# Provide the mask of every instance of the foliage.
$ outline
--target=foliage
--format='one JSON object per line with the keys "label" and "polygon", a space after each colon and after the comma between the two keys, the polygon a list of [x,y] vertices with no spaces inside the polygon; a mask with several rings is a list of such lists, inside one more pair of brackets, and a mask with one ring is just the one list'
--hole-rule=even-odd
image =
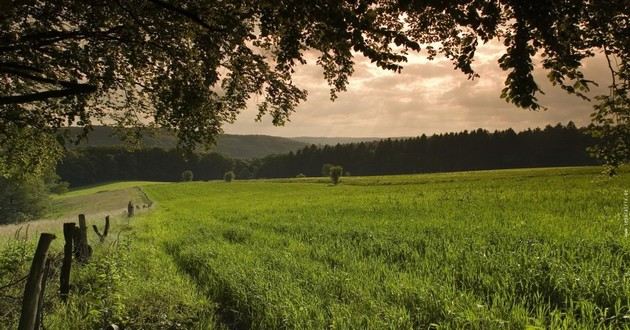
{"label": "foliage", "polygon": [[[331,89],[331,98],[344,91],[354,70],[354,56],[360,54],[385,70],[400,72],[409,52],[423,52],[430,59],[442,54],[470,79],[478,77],[472,65],[478,43],[500,38],[507,48],[498,65],[508,73],[501,97],[518,106],[535,110],[542,108],[535,96],[542,92],[533,77],[534,55],[541,54],[541,63],[551,81],[568,92],[582,97],[592,83],[580,72],[582,60],[595,54],[600,48],[621,62],[620,75],[627,77],[629,53],[627,7],[625,1],[592,2],[583,0],[522,2],[460,0],[456,2],[380,1],[330,1],[287,2],[230,0],[221,2],[138,0],[124,2],[28,1],[11,0],[0,5],[5,18],[0,23],[0,133],[16,141],[14,128],[27,128],[46,134],[62,126],[76,124],[87,128],[94,122],[113,122],[120,126],[160,126],[175,130],[181,145],[191,150],[195,144],[212,142],[224,123],[233,122],[255,94],[263,96],[257,105],[259,118],[269,114],[274,124],[283,125],[307,93],[293,83],[292,76],[297,66],[306,63],[305,52],[314,53]],[[21,139],[33,148],[41,142],[30,135]],[[32,163],[36,153],[28,153],[28,163]]]}
{"label": "foliage", "polygon": [[0,242],[0,286],[3,287],[0,291],[0,328],[6,329],[17,328],[19,319],[21,304],[21,299],[23,292],[25,283],[23,279],[28,273],[34,247],[31,241],[23,239],[28,229],[20,228],[16,234],[20,234],[22,238],[14,239],[10,239],[5,242]]}
{"label": "foliage", "polygon": [[331,194],[323,179],[236,183],[227,190],[217,182],[194,185],[165,185],[146,187],[147,193],[162,205],[145,220],[148,232],[146,246],[164,247],[170,258],[160,258],[166,262],[172,261],[196,283],[200,292],[217,305],[216,314],[226,328],[277,329],[371,328],[425,329],[429,328],[512,329],[540,328],[559,329],[623,329],[629,326],[630,279],[626,274],[629,264],[630,247],[624,237],[620,206],[625,188],[630,184],[627,169],[613,180],[598,180],[598,168],[532,169],[417,175],[345,178],[335,194]]}
{"label": "foliage", "polygon": [[[216,144],[211,147],[211,151],[218,153],[227,157],[238,159],[249,159],[262,157],[273,154],[280,154],[294,151],[307,145],[307,143],[290,138],[262,135],[243,135],[221,134],[216,137]],[[129,143],[121,138],[117,133],[120,129],[117,130],[113,128],[105,126],[94,126],[85,139],[78,144],[66,145],[70,149],[80,149],[90,147],[129,147]],[[140,130],[142,134],[142,138],[138,146],[145,149],[158,148],[169,150],[177,147],[177,138],[174,132],[169,131],[165,129],[151,129],[145,128]],[[83,131],[77,127],[67,128],[70,136],[76,136]],[[203,148],[197,148],[196,152],[204,152]],[[127,129],[123,131],[133,131],[133,129]],[[138,147],[133,144],[132,147]]]}
{"label": "foliage", "polygon": [[224,181],[226,182],[230,182],[235,179],[235,175],[233,171],[227,171],[224,175]]}
{"label": "foliage", "polygon": [[190,170],[186,170],[182,172],[181,177],[181,181],[188,182],[192,181],[193,179],[193,172]]}
{"label": "foliage", "polygon": [[[102,329],[112,322],[125,329],[191,329],[194,325],[206,329],[213,329],[215,323],[211,314],[214,306],[196,292],[196,287],[174,265],[163,251],[142,242],[144,233],[139,233],[137,237],[131,227],[120,225],[119,218],[113,218],[114,230],[124,232],[105,244],[92,244],[95,252],[90,263],[82,266],[73,263],[71,278],[72,289],[67,304],[59,301],[58,280],[62,245],[62,241],[54,241],[49,254],[53,266],[46,290],[43,325],[48,329]],[[18,283],[0,290],[0,329],[16,329],[19,316],[24,282],[18,280],[27,274],[35,246],[35,238],[25,239],[25,229],[22,228],[18,239],[0,236],[0,286],[10,283]],[[57,233],[61,227],[58,222],[51,231]]]}
{"label": "foliage", "polygon": [[630,82],[626,82],[624,89],[611,87],[611,95],[604,95],[597,97],[598,103],[595,107],[595,111],[592,116],[594,124],[591,128],[591,132],[597,139],[597,144],[590,149],[591,153],[606,165],[605,170],[610,176],[616,174],[618,167],[630,161],[630,97],[628,94],[630,91]]}
{"label": "foliage", "polygon": [[35,128],[20,128],[12,123],[3,123],[1,117],[4,110],[0,109],[0,178],[8,178],[20,180],[36,180],[46,176],[62,154],[61,149],[52,135]]}
{"label": "foliage", "polygon": [[60,181],[62,182],[58,182],[50,186],[49,191],[54,194],[60,195],[68,192],[69,190],[69,183],[64,181]]}
{"label": "foliage", "polygon": [[329,175],[332,183],[335,185],[336,185],[339,183],[340,179],[343,174],[343,167],[341,166],[331,166],[330,169]]}
{"label": "foliage", "polygon": [[237,172],[248,166],[243,160],[233,160],[216,153],[208,153],[192,154],[186,157],[176,150],[166,150],[157,148],[130,150],[119,147],[111,147],[109,148],[92,148],[68,151],[62,161],[57,167],[57,173],[65,181],[70,182],[71,186],[81,186],[103,182],[129,180],[140,181],[178,181],[182,179],[180,174],[187,170],[191,170],[196,180],[222,179],[224,173],[234,168]]}
{"label": "foliage", "polygon": [[578,128],[570,122],[566,125],[548,126],[544,128],[515,132],[511,129],[492,132],[478,130],[401,139],[394,139],[329,146],[309,146],[295,152],[246,161],[228,158],[216,153],[192,155],[186,158],[175,150],[151,149],[128,150],[123,148],[92,148],[68,151],[57,171],[61,178],[74,186],[124,180],[177,181],[182,179],[176,174],[190,168],[198,180],[222,179],[226,171],[233,170],[239,179],[293,177],[301,173],[310,176],[322,176],[322,172],[329,173],[330,164],[339,164],[355,175],[377,175],[510,168],[590,165],[597,164],[597,160],[590,158],[585,149],[597,142],[582,128]]}
{"label": "foliage", "polygon": [[[26,127],[20,127],[14,123],[4,123],[0,120],[0,224],[24,221],[32,219],[42,215],[47,205],[48,199],[47,194],[49,189],[55,188],[57,183],[52,169],[62,152],[53,136],[36,128]],[[4,110],[0,109],[0,117],[1,117]]]}
{"label": "foliage", "polygon": [[543,129],[529,129],[518,133],[511,129],[491,132],[481,129],[477,130],[398,139],[385,139],[377,141],[346,144],[340,144],[333,146],[309,146],[290,154],[269,156],[259,161],[256,173],[258,177],[275,178],[289,178],[301,173],[310,176],[319,176],[322,170],[319,164],[326,163],[324,170],[327,174],[331,163],[341,165],[354,175],[376,175],[421,173],[511,168],[594,165],[599,163],[588,155],[586,148],[597,142],[589,135],[586,128],[577,128],[571,121],[567,125],[548,126]]}
{"label": "foliage", "polygon": [[330,170],[334,165],[327,163],[326,163],[322,165],[322,167],[321,172],[322,176],[326,177],[330,176]]}
{"label": "foliage", "polygon": [[[591,116],[593,125],[591,132],[598,139],[598,143],[591,149],[592,153],[606,165],[605,171],[610,175],[614,175],[620,165],[627,163],[630,159],[630,35],[626,32],[630,27],[630,21],[627,14],[623,15],[610,15],[605,6],[596,6],[590,15],[601,18],[592,22],[594,31],[592,36],[594,43],[601,45],[611,76],[608,95],[600,95],[596,97],[597,102],[594,107],[595,111]],[[628,4],[614,2],[610,5],[624,6],[628,8]]]}
{"label": "foliage", "polygon": [[43,215],[49,205],[48,190],[42,179],[26,179],[4,178],[0,177],[0,224],[15,223],[38,218]]}

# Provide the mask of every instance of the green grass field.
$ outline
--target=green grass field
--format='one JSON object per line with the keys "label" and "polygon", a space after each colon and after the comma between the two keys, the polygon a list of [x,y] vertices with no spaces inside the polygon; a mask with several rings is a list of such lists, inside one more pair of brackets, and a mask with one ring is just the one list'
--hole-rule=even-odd
{"label": "green grass field", "polygon": [[190,275],[217,308],[215,312],[222,323],[234,328],[372,328],[493,328],[558,327],[591,329],[598,326],[620,327],[630,325],[630,280],[626,273],[630,263],[630,246],[624,236],[624,224],[621,217],[624,188],[629,187],[627,174],[613,180],[598,177],[598,169],[568,169],[519,170],[368,178],[345,178],[339,187],[311,181],[290,180],[261,182],[196,183],[146,187],[148,195],[161,203],[161,207],[147,219],[146,230],[186,274]]}
{"label": "green grass field", "polygon": [[117,182],[75,189],[61,195],[52,195],[50,205],[42,219],[24,224],[23,223],[0,226],[0,237],[14,235],[22,226],[25,232],[28,225],[30,233],[49,231],[61,233],[61,223],[71,221],[77,221],[78,214],[86,214],[89,226],[93,223],[100,224],[105,216],[109,215],[113,217],[122,215],[127,212],[127,203],[131,201],[138,206],[148,205],[150,201],[145,194],[139,187],[160,184],[164,184],[159,182],[131,181],[127,182]]}
{"label": "green grass field", "polygon": [[[561,168],[396,176],[343,178],[340,185],[332,186],[322,179],[182,183],[144,186],[143,190],[159,205],[149,213],[139,216],[125,232],[130,248],[123,258],[104,247],[96,253],[107,260],[125,259],[124,266],[111,266],[121,277],[106,296],[112,309],[78,295],[75,307],[54,305],[48,328],[87,328],[106,317],[131,328],[319,329],[457,329],[561,329],[630,328],[630,238],[626,238],[623,214],[624,191],[630,187],[628,170],[612,180],[599,175],[600,168]],[[80,270],[78,279],[86,279],[104,270]]]}

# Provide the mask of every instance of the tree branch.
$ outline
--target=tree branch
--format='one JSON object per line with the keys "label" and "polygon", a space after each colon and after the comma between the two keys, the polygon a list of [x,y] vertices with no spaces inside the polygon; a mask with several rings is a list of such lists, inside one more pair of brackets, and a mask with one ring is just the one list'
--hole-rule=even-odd
{"label": "tree branch", "polygon": [[110,28],[106,30],[88,31],[45,31],[22,36],[16,43],[14,43],[0,47],[0,51],[7,51],[16,50],[26,46],[31,47],[39,47],[55,43],[66,40],[78,40],[99,37],[115,37],[110,35],[120,30],[124,27],[121,25]]}
{"label": "tree branch", "polygon": [[0,68],[3,67],[25,70],[34,72],[43,73],[43,70],[27,65],[15,62],[0,62]]}
{"label": "tree branch", "polygon": [[5,73],[15,75],[27,79],[43,83],[54,84],[62,86],[68,88],[74,88],[80,85],[80,84],[74,82],[55,79],[53,78],[43,77],[35,75],[8,67],[6,67],[0,62],[0,73]]}
{"label": "tree branch", "polygon": [[95,92],[97,90],[96,86],[88,84],[76,84],[74,88],[70,88],[59,90],[53,90],[22,95],[0,96],[0,105],[25,103],[39,101],[43,101],[51,98],[55,98],[66,97],[81,94],[86,94]]}
{"label": "tree branch", "polygon": [[192,21],[212,32],[223,32],[223,29],[218,29],[209,25],[209,24],[197,15],[196,13],[174,5],[168,2],[161,0],[148,0],[152,3],[157,6],[175,13],[182,16],[186,17]]}

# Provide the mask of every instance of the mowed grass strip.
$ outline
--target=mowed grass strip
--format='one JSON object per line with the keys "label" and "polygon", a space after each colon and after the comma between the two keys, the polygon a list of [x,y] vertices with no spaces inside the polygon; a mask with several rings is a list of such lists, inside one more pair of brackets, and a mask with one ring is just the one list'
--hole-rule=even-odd
{"label": "mowed grass strip", "polygon": [[622,215],[624,190],[630,186],[627,171],[611,181],[598,175],[600,168],[565,168],[557,169],[518,170],[365,178],[343,178],[341,185],[333,186],[313,180],[272,180],[268,181],[193,183],[144,187],[150,198],[159,202],[161,207],[140,221],[152,235],[142,244],[157,244],[172,257],[179,268],[191,276],[216,307],[217,318],[227,327],[263,329],[280,328],[401,328],[568,328],[572,329],[628,328],[630,313],[630,280],[626,272],[630,265],[630,245],[625,237]]}

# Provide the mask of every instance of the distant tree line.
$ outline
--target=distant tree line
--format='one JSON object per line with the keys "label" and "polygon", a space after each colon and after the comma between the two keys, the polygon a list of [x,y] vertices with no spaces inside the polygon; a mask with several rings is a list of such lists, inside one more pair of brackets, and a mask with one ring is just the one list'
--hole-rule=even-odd
{"label": "distant tree line", "polygon": [[169,181],[178,181],[183,180],[183,172],[190,171],[190,180],[203,180],[223,179],[226,172],[234,171],[236,178],[252,178],[252,173],[247,162],[228,158],[216,153],[202,153],[185,156],[176,150],[166,150],[158,148],[131,150],[121,147],[97,147],[67,151],[63,159],[57,167],[57,173],[63,180],[68,182],[74,187],[102,182],[128,180]]}
{"label": "distant tree line", "polygon": [[582,128],[578,128],[570,121],[566,126],[560,124],[539,129],[530,129],[517,133],[513,129],[491,132],[481,129],[477,130],[400,139],[389,139],[372,142],[364,142],[320,147],[312,145],[291,153],[264,158],[256,169],[256,176],[269,178],[292,177],[302,174],[309,176],[319,176],[322,172],[322,164],[337,164],[353,175],[378,175],[496,169],[527,167],[543,167],[585,165],[598,164],[589,155],[586,149],[596,141]]}
{"label": "distant tree line", "polygon": [[584,128],[577,128],[571,121],[566,125],[547,126],[543,129],[530,129],[518,133],[511,129],[492,132],[481,129],[477,130],[400,139],[387,139],[378,141],[320,146],[311,145],[297,151],[248,161],[231,159],[216,153],[195,154],[185,157],[175,150],[167,150],[156,148],[131,151],[119,147],[95,148],[68,151],[62,162],[58,165],[57,174],[73,186],[78,186],[102,182],[123,180],[182,181],[182,172],[189,170],[194,174],[194,180],[206,180],[225,179],[226,172],[232,171],[235,179],[295,177],[299,175],[312,176],[321,176],[323,164],[335,164],[343,167],[344,175],[379,175],[531,167],[590,165],[598,163],[588,155],[587,148],[595,142]]}

